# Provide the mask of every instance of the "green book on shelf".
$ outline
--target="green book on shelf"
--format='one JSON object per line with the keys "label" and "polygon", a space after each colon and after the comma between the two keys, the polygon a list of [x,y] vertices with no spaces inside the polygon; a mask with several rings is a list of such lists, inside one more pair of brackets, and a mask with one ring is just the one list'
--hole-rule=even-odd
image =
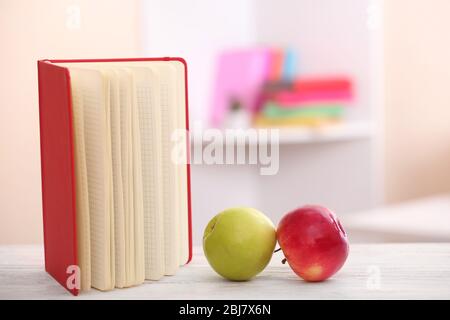
{"label": "green book on shelf", "polygon": [[263,107],[262,111],[263,115],[269,118],[289,118],[304,117],[308,118],[313,117],[335,118],[343,116],[344,111],[344,107],[340,104],[319,104],[309,107],[290,107],[288,108],[282,107],[275,103],[271,102],[267,102]]}

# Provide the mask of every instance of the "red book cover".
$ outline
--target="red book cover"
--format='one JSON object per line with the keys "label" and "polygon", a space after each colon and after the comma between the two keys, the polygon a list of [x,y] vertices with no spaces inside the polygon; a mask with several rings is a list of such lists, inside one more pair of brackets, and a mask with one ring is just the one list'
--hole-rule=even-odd
{"label": "red book cover", "polygon": [[[45,270],[75,296],[80,292],[68,283],[68,279],[71,275],[71,266],[77,265],[76,203],[74,165],[71,89],[70,82],[70,73],[68,69],[52,63],[101,62],[154,61],[181,61],[185,68],[186,129],[189,130],[188,108],[187,65],[184,59],[166,57],[162,58],[108,59],[71,60],[42,60],[38,62],[39,106],[40,128],[41,162],[42,196],[45,257]],[[192,257],[192,229],[190,175],[190,167],[188,162],[187,166],[188,198],[189,252],[188,264]],[[189,139],[186,140],[188,153],[189,151]]]}

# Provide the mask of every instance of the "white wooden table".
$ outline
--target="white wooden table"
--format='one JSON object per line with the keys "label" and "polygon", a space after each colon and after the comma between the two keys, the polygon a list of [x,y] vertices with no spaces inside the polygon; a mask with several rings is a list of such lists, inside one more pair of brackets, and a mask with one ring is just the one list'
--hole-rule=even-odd
{"label": "white wooden table", "polygon": [[43,260],[43,250],[41,246],[0,246],[0,299],[20,299],[24,298],[39,299],[450,299],[450,243],[435,244],[356,244],[351,246],[351,252],[346,264],[340,272],[332,278],[322,283],[308,283],[303,281],[294,274],[287,265],[281,265],[282,256],[281,252],[275,254],[268,268],[256,278],[247,282],[230,282],[218,277],[208,265],[200,248],[195,248],[195,255],[190,265],[184,267],[174,276],[128,289],[118,289],[108,292],[92,290],[77,297],[73,297],[58,284],[44,271]]}

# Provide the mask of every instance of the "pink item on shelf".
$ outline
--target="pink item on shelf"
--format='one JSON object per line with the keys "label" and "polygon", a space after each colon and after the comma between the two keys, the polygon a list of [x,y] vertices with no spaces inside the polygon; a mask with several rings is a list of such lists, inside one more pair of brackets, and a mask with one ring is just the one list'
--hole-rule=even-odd
{"label": "pink item on shelf", "polygon": [[301,92],[281,91],[270,97],[271,100],[275,101],[279,105],[287,107],[294,106],[296,107],[303,104],[307,105],[318,102],[351,102],[353,98],[352,92],[348,91],[331,91]]}
{"label": "pink item on shelf", "polygon": [[222,126],[226,114],[233,103],[238,103],[249,112],[253,112],[257,106],[262,86],[267,81],[269,74],[272,55],[272,50],[268,48],[255,48],[243,50],[226,52],[219,55],[218,59],[216,76],[211,109],[211,121],[213,126]]}

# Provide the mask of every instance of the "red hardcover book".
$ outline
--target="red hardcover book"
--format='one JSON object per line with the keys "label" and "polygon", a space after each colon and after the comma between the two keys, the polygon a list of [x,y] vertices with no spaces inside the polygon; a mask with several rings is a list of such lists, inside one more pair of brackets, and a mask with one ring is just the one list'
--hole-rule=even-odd
{"label": "red hardcover book", "polygon": [[[70,266],[78,266],[77,227],[75,165],[74,136],[71,83],[71,71],[64,65],[71,64],[84,63],[121,62],[128,63],[158,61],[177,61],[183,64],[184,68],[185,116],[185,129],[189,130],[187,82],[187,66],[184,60],[180,58],[163,58],[109,59],[81,60],[44,60],[38,61],[40,131],[41,159],[42,189],[44,236],[45,256],[45,270],[75,296],[80,292],[79,287],[73,287],[68,282],[71,272]],[[186,165],[188,226],[188,257],[186,263],[190,262],[192,254],[190,169],[188,160]],[[186,152],[189,160],[189,139],[186,139]]]}

